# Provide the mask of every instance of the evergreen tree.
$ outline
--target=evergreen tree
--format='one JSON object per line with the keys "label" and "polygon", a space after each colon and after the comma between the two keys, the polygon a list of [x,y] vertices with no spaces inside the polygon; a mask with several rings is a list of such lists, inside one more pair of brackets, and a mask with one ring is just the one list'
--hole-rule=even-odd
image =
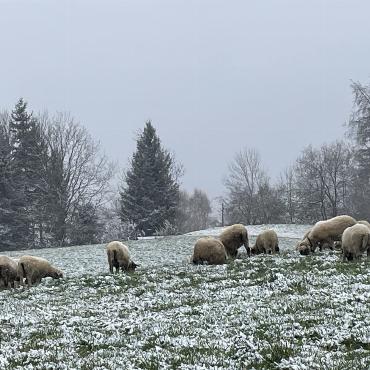
{"label": "evergreen tree", "polygon": [[370,219],[370,211],[369,207],[370,199],[370,85],[366,86],[362,85],[359,83],[353,83],[352,86],[354,98],[354,109],[349,123],[350,133],[355,145],[354,149],[356,160],[356,173],[353,185],[353,192],[352,199],[354,210],[354,216],[357,218],[365,218]]}
{"label": "evergreen tree", "polygon": [[15,215],[12,206],[12,199],[14,196],[12,189],[11,178],[11,148],[9,131],[8,120],[8,115],[2,114],[0,118],[0,250],[6,250],[14,248],[12,232],[15,220]]}
{"label": "evergreen tree", "polygon": [[121,193],[121,208],[120,217],[123,222],[129,222],[134,224],[137,231],[146,235],[151,235],[164,226],[167,221],[173,224],[176,215],[176,211],[179,195],[179,185],[172,175],[175,164],[173,159],[168,151],[162,148],[160,140],[156,133],[155,129],[149,120],[146,124],[143,131],[138,137],[136,150],[130,162],[130,169],[127,171],[125,180],[126,184]]}
{"label": "evergreen tree", "polygon": [[96,209],[93,204],[89,203],[83,203],[78,206],[74,215],[72,219],[72,223],[70,227],[70,234],[69,236],[70,244],[74,245],[78,245],[95,244],[99,242],[103,229],[103,227],[99,221]]}
{"label": "evergreen tree", "polygon": [[[22,99],[20,99],[11,114],[10,129],[12,137],[12,172],[13,184],[16,195],[16,199],[13,203],[13,208],[17,215],[18,223],[14,237],[20,242],[29,246],[34,244],[39,236],[38,243],[42,243],[42,233],[45,210],[45,164],[47,160],[47,149],[39,123],[27,110],[27,103]],[[36,231],[40,232],[36,236]]]}

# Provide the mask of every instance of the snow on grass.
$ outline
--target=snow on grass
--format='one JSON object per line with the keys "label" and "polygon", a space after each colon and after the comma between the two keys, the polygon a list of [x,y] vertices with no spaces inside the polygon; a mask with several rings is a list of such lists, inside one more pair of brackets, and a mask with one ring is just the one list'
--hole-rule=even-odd
{"label": "snow on grass", "polygon": [[[66,272],[66,278],[59,280],[46,279],[37,287],[0,292],[0,369],[167,369],[251,368],[260,369],[365,369],[370,367],[370,264],[365,259],[358,263],[342,263],[338,254],[326,252],[307,257],[298,255],[294,250],[296,239],[280,238],[282,254],[275,256],[259,256],[248,258],[241,252],[241,258],[222,266],[194,266],[187,263],[197,235],[180,236],[128,242],[134,258],[141,266],[135,274],[109,275],[104,245],[26,251],[30,254],[44,256]],[[294,233],[294,225],[289,232]]]}
{"label": "snow on grass", "polygon": [[[304,234],[313,226],[311,225],[303,225],[281,224],[271,224],[267,225],[261,224],[263,225],[247,225],[248,235],[251,236],[256,236],[262,231],[268,229],[274,229],[277,233],[279,237],[291,238],[296,239],[301,239]],[[226,227],[216,227],[211,229],[210,229],[191,232],[185,235],[200,236],[208,235],[215,236],[219,236]]]}

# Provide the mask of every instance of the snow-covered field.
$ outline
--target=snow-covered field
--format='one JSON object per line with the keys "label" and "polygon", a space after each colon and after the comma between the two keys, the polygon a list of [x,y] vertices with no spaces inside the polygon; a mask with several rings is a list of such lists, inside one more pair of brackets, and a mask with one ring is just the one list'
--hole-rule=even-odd
{"label": "snow-covered field", "polygon": [[[187,261],[195,241],[202,234],[218,234],[220,228],[186,235],[128,242],[134,259],[141,265],[135,274],[108,275],[104,246],[100,245],[26,251],[27,253],[45,257],[64,270],[66,277],[61,280],[46,279],[37,287],[0,292],[0,369],[195,369],[274,369],[370,369],[370,263],[364,259],[357,263],[342,263],[338,254],[326,251],[309,257],[299,255],[294,249],[296,239],[302,236],[307,226],[274,225],[280,237],[281,254],[277,256],[259,256],[248,258],[243,250],[239,259],[222,266],[191,266]],[[248,228],[252,243],[261,227]],[[8,253],[15,256],[23,253]]]}

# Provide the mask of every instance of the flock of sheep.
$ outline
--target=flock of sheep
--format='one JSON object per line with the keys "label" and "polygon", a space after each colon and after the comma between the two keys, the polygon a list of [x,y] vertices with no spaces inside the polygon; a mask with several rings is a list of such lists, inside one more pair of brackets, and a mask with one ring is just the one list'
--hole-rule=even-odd
{"label": "flock of sheep", "polygon": [[[308,231],[297,245],[296,249],[303,255],[314,253],[316,249],[331,248],[341,248],[344,260],[357,260],[366,250],[368,258],[370,254],[370,224],[366,221],[357,221],[348,215],[341,215],[325,221],[319,221]],[[226,228],[218,238],[210,237],[201,237],[195,244],[190,261],[195,264],[224,264],[228,257],[235,258],[240,247],[244,245],[248,255],[265,253],[270,254],[275,254],[279,252],[278,236],[274,230],[264,230],[257,237],[254,245],[249,248],[248,232],[244,225],[236,224]],[[43,277],[50,277],[57,279],[63,277],[63,273],[44,258],[24,255],[18,259],[0,255],[0,279],[5,287],[14,288],[17,283],[23,286],[26,282],[29,287],[40,282]],[[106,248],[110,273],[120,270],[130,272],[134,271],[138,265],[131,259],[128,247],[119,241],[111,241]]]}
{"label": "flock of sheep", "polygon": [[367,221],[356,221],[353,217],[345,215],[340,215],[325,221],[319,221],[304,235],[303,239],[297,246],[298,251],[303,255],[308,255],[315,252],[318,246],[321,251],[324,248],[330,248],[332,251],[335,247],[342,250],[343,260],[356,260],[360,258],[365,251],[367,251],[367,256],[370,257],[370,223]]}
{"label": "flock of sheep", "polygon": [[[343,260],[357,260],[366,250],[368,258],[370,255],[370,223],[367,221],[357,221],[352,217],[345,215],[341,215],[327,220],[318,222],[306,233],[301,241],[297,244],[296,249],[303,255],[308,255],[314,252],[318,248],[342,249]],[[218,239],[213,237],[205,237],[201,238],[196,242],[191,260],[195,264],[222,264],[226,262],[227,257],[235,258],[237,254],[238,248],[244,245],[248,255],[261,253],[274,254],[279,252],[279,247],[277,233],[273,230],[264,230],[257,236],[255,244],[250,248],[249,245],[247,229],[241,224],[236,224],[227,228],[221,234]]]}
{"label": "flock of sheep", "polygon": [[5,287],[14,288],[16,284],[24,285],[26,282],[30,288],[34,284],[41,282],[41,279],[45,277],[51,277],[55,279],[63,278],[63,272],[51,265],[50,262],[43,258],[25,255],[19,258],[13,258],[6,256],[0,256],[0,281],[2,280]]}

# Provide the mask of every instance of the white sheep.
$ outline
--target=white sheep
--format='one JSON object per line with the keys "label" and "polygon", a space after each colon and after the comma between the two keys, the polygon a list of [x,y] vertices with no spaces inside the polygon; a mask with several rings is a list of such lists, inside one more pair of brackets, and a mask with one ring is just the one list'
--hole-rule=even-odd
{"label": "white sheep", "polygon": [[250,250],[249,245],[248,234],[247,230],[244,225],[240,224],[235,224],[228,227],[223,231],[219,237],[220,240],[224,246],[229,256],[233,258],[237,257],[238,248],[244,245],[248,255],[250,255]]}
{"label": "white sheep", "polygon": [[191,262],[195,264],[203,264],[205,263],[214,265],[225,264],[227,256],[225,248],[221,241],[215,238],[211,237],[203,237],[198,239],[194,246],[193,253],[191,258]]}
{"label": "white sheep", "polygon": [[350,227],[345,230],[342,236],[342,242],[343,260],[356,260],[367,250],[367,257],[370,258],[370,229],[365,225],[361,224],[357,224],[351,227]]}
{"label": "white sheep", "polygon": [[50,264],[51,263],[44,258],[26,255],[20,258],[18,264],[18,273],[20,280],[21,285],[24,285],[24,277],[27,283],[30,288],[33,284],[41,282],[41,279],[47,277],[51,277],[54,279],[58,279],[63,277],[62,271],[55,267]]}
{"label": "white sheep", "polygon": [[113,266],[116,270],[118,274],[120,267],[122,271],[134,271],[138,265],[131,260],[129,251],[128,247],[119,241],[112,241],[106,246],[109,268],[110,273],[113,273]]}
{"label": "white sheep", "polygon": [[343,233],[345,229],[352,226],[356,224],[356,220],[349,216],[345,215],[341,215],[324,221],[320,221],[315,224],[310,231],[306,233],[303,239],[299,244],[297,248],[298,250],[308,252],[308,254],[315,251],[318,246],[321,250],[326,246],[332,249],[334,248],[334,242],[340,240]]}
{"label": "white sheep", "polygon": [[18,273],[18,264],[17,259],[14,259],[7,256],[0,256],[0,280],[2,280],[5,288],[10,287],[15,287],[15,282],[19,280]]}
{"label": "white sheep", "polygon": [[366,220],[361,220],[356,223],[361,224],[362,224],[366,226],[370,229],[370,223]]}
{"label": "white sheep", "polygon": [[251,249],[251,253],[254,254],[266,253],[267,254],[274,254],[279,252],[278,240],[278,236],[274,230],[268,229],[270,230],[265,230],[263,231],[257,236],[255,244]]}

